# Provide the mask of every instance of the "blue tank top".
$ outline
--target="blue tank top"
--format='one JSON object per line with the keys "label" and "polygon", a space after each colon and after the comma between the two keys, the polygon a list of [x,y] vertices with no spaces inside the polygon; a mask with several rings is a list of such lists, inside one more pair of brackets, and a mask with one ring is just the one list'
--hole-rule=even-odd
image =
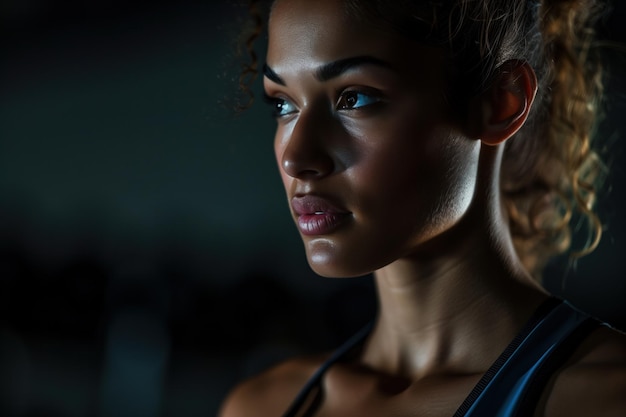
{"label": "blue tank top", "polygon": [[[550,298],[540,306],[524,327],[502,353],[480,380],[452,417],[518,417],[532,415],[545,386],[552,375],[571,355],[585,337],[601,323],[573,307],[567,302],[554,298]],[[320,386],[323,376],[330,367],[343,359],[366,339],[373,327],[373,321],[362,329],[333,353],[327,361],[321,365],[301,390],[283,417],[295,417],[300,411],[313,389]],[[319,404],[315,399],[305,415],[312,415]]]}

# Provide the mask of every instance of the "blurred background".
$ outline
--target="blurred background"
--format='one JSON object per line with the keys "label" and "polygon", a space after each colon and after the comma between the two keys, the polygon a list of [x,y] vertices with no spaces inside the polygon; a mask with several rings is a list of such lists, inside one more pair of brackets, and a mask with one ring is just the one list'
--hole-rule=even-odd
{"label": "blurred background", "polygon": [[[233,383],[290,355],[333,348],[371,318],[375,310],[370,277],[342,281],[317,277],[308,268],[298,236],[290,219],[272,154],[273,121],[261,103],[238,117],[224,108],[236,92],[238,70],[237,36],[245,20],[245,8],[224,2],[87,0],[1,0],[0,11],[0,416],[214,416],[220,402]],[[550,266],[547,286],[575,304],[622,329],[626,328],[626,270],[625,171],[626,53],[607,48],[607,67],[612,75],[608,85],[607,117],[599,132],[611,170],[599,208],[607,228],[599,250],[570,267],[561,259]],[[615,1],[613,15],[602,24],[602,38],[626,42],[624,24],[626,4]]]}

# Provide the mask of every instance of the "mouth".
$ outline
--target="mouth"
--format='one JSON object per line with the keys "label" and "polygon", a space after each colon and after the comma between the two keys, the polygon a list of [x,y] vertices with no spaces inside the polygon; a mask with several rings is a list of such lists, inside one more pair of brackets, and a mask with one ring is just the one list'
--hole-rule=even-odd
{"label": "mouth", "polygon": [[293,211],[297,218],[297,224],[300,231],[303,235],[312,236],[329,234],[335,231],[347,222],[351,218],[351,213],[338,205],[325,198],[312,195],[303,195],[292,198],[291,203]]}

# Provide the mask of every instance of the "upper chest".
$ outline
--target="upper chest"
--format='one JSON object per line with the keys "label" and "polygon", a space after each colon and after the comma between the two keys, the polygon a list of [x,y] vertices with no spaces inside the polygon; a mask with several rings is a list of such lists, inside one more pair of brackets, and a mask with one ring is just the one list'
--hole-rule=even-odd
{"label": "upper chest", "polygon": [[[447,376],[431,377],[411,383],[398,378],[358,371],[344,367],[336,367],[326,374],[317,390],[313,390],[301,412],[297,417],[409,417],[413,416],[428,417],[453,417],[459,408],[475,389],[483,375]],[[597,370],[598,375],[591,375],[587,372],[572,372],[566,368],[554,374],[543,388],[541,396],[527,409],[528,417],[545,417],[565,415],[569,417],[597,415],[609,405],[605,398],[619,394],[619,386],[623,387],[624,372],[609,372]]]}
{"label": "upper chest", "polygon": [[376,416],[397,417],[422,416],[443,417],[452,417],[457,410],[478,382],[482,375],[429,377],[412,383],[404,378],[393,377],[345,367],[337,367],[330,370],[325,376],[319,388],[311,393],[307,406],[302,409],[309,412],[316,411],[312,414],[303,413],[302,416],[329,417],[372,417]]}

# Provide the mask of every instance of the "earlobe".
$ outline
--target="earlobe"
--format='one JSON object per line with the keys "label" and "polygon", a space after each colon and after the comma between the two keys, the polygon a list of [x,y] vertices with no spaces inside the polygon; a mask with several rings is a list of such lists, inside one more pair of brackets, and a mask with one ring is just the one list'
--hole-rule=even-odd
{"label": "earlobe", "polygon": [[494,146],[503,142],[518,132],[527,119],[537,91],[537,80],[534,70],[527,62],[513,60],[505,62],[499,69],[500,73],[490,88],[482,97],[483,121],[480,138],[483,143]]}

